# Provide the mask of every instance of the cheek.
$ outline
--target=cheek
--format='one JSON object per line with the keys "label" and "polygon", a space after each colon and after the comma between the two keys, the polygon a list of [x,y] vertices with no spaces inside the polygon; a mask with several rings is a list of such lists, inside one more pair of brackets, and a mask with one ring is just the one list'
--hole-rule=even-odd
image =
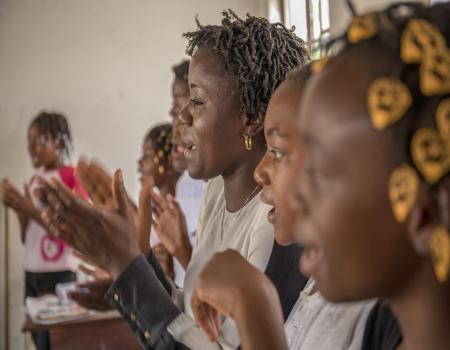
{"label": "cheek", "polygon": [[272,184],[274,201],[277,208],[281,224],[286,232],[290,232],[292,236],[295,213],[298,208],[293,197],[293,185],[292,187],[293,173],[292,168],[290,169],[286,167],[282,168],[274,170],[273,175]]}

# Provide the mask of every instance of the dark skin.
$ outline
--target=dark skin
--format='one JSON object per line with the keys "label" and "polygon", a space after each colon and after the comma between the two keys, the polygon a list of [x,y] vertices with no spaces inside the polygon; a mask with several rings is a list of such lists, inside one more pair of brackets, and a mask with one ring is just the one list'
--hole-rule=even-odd
{"label": "dark skin", "polygon": [[[38,127],[32,124],[29,128],[27,136],[28,144],[28,151],[34,168],[42,167],[46,170],[51,170],[56,169],[62,165],[61,156],[62,148],[62,144],[56,144],[51,135],[43,133]],[[28,190],[27,185],[24,185],[24,192],[23,194],[12,184],[7,180],[3,180],[0,186],[0,197],[4,204],[12,209],[16,212],[19,221],[21,234],[21,241],[25,243],[25,235],[29,220],[33,220],[42,225],[43,223],[39,211],[35,208]]]}
{"label": "dark skin", "polygon": [[[219,334],[220,326],[218,319],[219,314],[223,314],[234,319],[237,323],[243,349],[287,349],[287,344],[283,329],[283,320],[278,298],[274,292],[274,287],[264,274],[252,266],[234,251],[228,250],[214,256],[200,274],[195,285],[192,300],[192,307],[198,323],[205,331],[211,340],[215,340]],[[278,244],[289,244],[295,241],[293,229],[298,204],[292,206],[292,201],[286,199],[292,191],[303,154],[300,142],[296,117],[300,99],[301,89],[288,81],[281,84],[273,94],[267,110],[264,131],[267,143],[267,152],[255,170],[255,178],[262,187],[262,199],[269,204],[274,204],[278,211],[269,211],[268,220],[275,226],[275,236]]]}
{"label": "dark skin", "polygon": [[[183,122],[183,139],[193,140],[198,148],[189,152],[188,163],[189,173],[199,178],[211,178],[222,174],[225,181],[225,196],[228,210],[237,211],[257,186],[253,178],[253,171],[264,152],[263,140],[260,131],[262,125],[254,123],[242,112],[237,99],[224,91],[232,91],[235,77],[224,72],[219,58],[207,50],[199,50],[193,58],[189,74],[191,97],[194,101],[190,105],[192,118]],[[50,204],[44,216],[53,233],[58,234],[65,239],[97,265],[108,271],[114,279],[140,254],[136,236],[136,230],[119,170],[114,177],[115,210],[97,207],[81,201],[57,183],[46,184],[40,193]],[[243,139],[244,132],[250,135],[255,139],[252,151],[247,151],[244,146]],[[99,254],[100,250],[109,254]],[[57,214],[63,212],[62,218]],[[199,106],[199,98],[203,99]]]}
{"label": "dark skin", "polygon": [[[323,73],[312,79],[307,89],[301,111],[300,130],[307,154],[298,184],[298,195],[302,202],[302,209],[297,224],[298,240],[307,247],[300,264],[304,272],[313,275],[321,292],[327,298],[336,302],[382,297],[388,301],[400,322],[404,338],[402,346],[406,349],[450,349],[450,335],[447,330],[450,323],[450,281],[440,284],[435,279],[428,244],[432,229],[440,223],[449,228],[448,213],[449,180],[445,179],[437,187],[438,194],[446,200],[434,200],[431,188],[422,182],[416,203],[405,223],[400,224],[394,218],[388,196],[387,185],[390,174],[401,161],[394,133],[389,131],[377,132],[372,126],[365,107],[367,86],[377,77],[384,75],[383,70],[393,62],[378,47],[370,51],[371,57],[363,57],[351,49],[336,58]],[[355,69],[368,72],[350,83],[341,77],[351,76]]]}
{"label": "dark skin", "polygon": [[[227,209],[232,212],[239,210],[257,185],[253,177],[253,171],[265,152],[263,136],[261,132],[263,124],[261,115],[259,121],[252,121],[241,109],[240,103],[232,92],[235,85],[235,78],[232,74],[224,72],[219,58],[209,49],[201,48],[196,52],[191,61],[189,73],[189,82],[191,101],[185,108],[189,108],[191,116],[184,116],[183,123],[182,139],[188,145],[184,154],[188,163],[188,172],[191,177],[201,179],[210,179],[220,175],[224,178],[225,186],[224,190]],[[251,151],[247,151],[244,146],[244,134],[250,135],[253,139],[253,147]]]}
{"label": "dark skin", "polygon": [[184,145],[181,139],[181,130],[182,124],[179,115],[183,107],[189,103],[190,99],[188,81],[175,78],[171,86],[172,100],[172,106],[169,112],[169,114],[172,119],[172,141],[173,147],[171,152],[172,158],[172,165],[175,170],[180,173],[184,172],[187,168],[187,163],[184,154]]}

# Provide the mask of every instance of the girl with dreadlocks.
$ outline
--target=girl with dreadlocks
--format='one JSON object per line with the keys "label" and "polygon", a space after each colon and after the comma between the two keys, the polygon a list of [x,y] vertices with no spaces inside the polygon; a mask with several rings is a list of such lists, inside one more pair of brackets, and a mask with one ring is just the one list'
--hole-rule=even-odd
{"label": "girl with dreadlocks", "polygon": [[[1,184],[1,197],[4,203],[15,211],[19,220],[21,232],[21,239],[25,246],[25,297],[35,297],[44,292],[53,292],[56,284],[76,280],[76,276],[73,271],[76,267],[76,262],[72,256],[72,248],[62,240],[48,235],[44,228],[40,214],[43,209],[42,203],[34,196],[34,189],[39,186],[37,178],[41,177],[46,179],[57,178],[69,188],[83,193],[75,180],[73,167],[68,164],[72,146],[72,137],[67,119],[61,114],[49,112],[41,112],[31,123],[28,129],[28,150],[33,166],[37,169],[36,173],[25,186],[23,195],[11,183],[6,180]],[[38,350],[49,348],[48,332],[33,332],[32,336]]]}
{"label": "girl with dreadlocks", "polygon": [[[449,131],[450,101],[450,4],[439,4],[429,7],[411,3],[398,3],[383,11],[355,17],[346,33],[342,51],[317,66],[319,72],[308,83],[300,110],[300,137],[305,154],[294,166],[299,166],[297,183],[294,190],[300,208],[296,228],[297,240],[305,247],[300,266],[304,272],[313,276],[319,291],[332,302],[346,302],[378,297],[384,299],[398,319],[400,329],[381,305],[377,305],[370,317],[362,349],[405,350],[433,349],[442,350],[450,349],[450,175],[450,135]],[[262,345],[275,337],[283,338],[281,324],[258,334],[248,325],[263,317],[262,305],[273,304],[268,281],[260,278],[258,286],[253,288],[253,309],[242,304],[234,313],[244,343],[251,344],[257,339]],[[208,304],[209,293],[199,293],[199,299]],[[223,307],[222,301],[210,305],[222,311],[230,309]],[[287,348],[283,339],[277,349]]]}
{"label": "girl with dreadlocks", "polygon": [[[273,228],[265,218],[270,208],[260,200],[260,187],[253,178],[253,171],[265,153],[265,144],[262,132],[267,105],[274,90],[286,78],[287,71],[309,60],[304,42],[280,24],[271,24],[266,19],[249,16],[243,20],[231,11],[226,11],[221,26],[214,25],[200,26],[197,31],[185,34],[189,41],[187,53],[192,55],[189,72],[190,103],[181,110],[183,147],[190,177],[209,180],[197,229],[197,242],[187,269],[183,292],[178,294],[164,279],[154,257],[150,256],[149,261],[139,254],[129,213],[120,171],[115,173],[114,184],[118,208],[116,212],[105,212],[100,208],[93,208],[76,200],[73,195],[57,184],[47,184],[41,194],[51,197],[45,217],[56,228],[55,232],[74,244],[77,248],[109,271],[115,280],[106,297],[122,314],[139,336],[142,343],[147,349],[209,349],[236,348],[240,343],[234,323],[228,319],[224,319],[221,333],[216,342],[211,342],[194,322],[190,302],[195,277],[213,253],[228,248],[235,249],[258,269],[264,270],[269,260],[274,240]],[[108,257],[96,253],[100,247],[83,243],[94,234],[108,253]],[[58,223],[55,219],[61,205],[65,209],[62,222]],[[68,227],[67,222],[86,218],[76,227]],[[239,279],[239,271],[234,272]]]}

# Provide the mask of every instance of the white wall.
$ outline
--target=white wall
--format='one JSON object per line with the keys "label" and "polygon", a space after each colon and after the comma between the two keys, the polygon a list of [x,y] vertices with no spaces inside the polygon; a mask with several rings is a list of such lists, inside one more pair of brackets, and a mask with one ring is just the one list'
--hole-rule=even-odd
{"label": "white wall", "polygon": [[[131,190],[136,191],[136,160],[144,133],[155,122],[167,119],[169,104],[169,90],[172,77],[170,66],[182,59],[186,42],[181,33],[195,28],[194,17],[197,13],[202,23],[218,23],[221,9],[232,8],[241,16],[248,12],[258,15],[266,15],[267,0],[48,0],[0,0],[0,178],[7,177],[20,186],[33,173],[26,152],[26,132],[29,121],[41,109],[53,109],[65,112],[70,120],[74,137],[76,154],[96,155],[112,168],[120,167],[124,170],[125,180]],[[22,259],[23,251],[19,238],[16,220],[11,214],[12,240],[9,250],[11,262],[10,294],[11,298],[10,349],[23,349],[23,338],[19,331],[23,320],[21,307],[23,283]],[[5,340],[3,298],[0,302],[0,350]],[[0,273],[3,278],[3,264]]]}

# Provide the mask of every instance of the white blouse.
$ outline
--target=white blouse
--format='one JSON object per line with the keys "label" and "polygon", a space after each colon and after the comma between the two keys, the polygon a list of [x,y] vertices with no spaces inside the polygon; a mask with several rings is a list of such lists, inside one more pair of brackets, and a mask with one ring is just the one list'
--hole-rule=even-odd
{"label": "white blouse", "polygon": [[285,326],[285,330],[290,350],[357,350],[361,349],[364,330],[368,315],[375,303],[374,300],[346,303],[332,303],[324,299],[319,292],[312,292],[315,284],[311,278],[301,293],[286,322]]}
{"label": "white blouse", "polygon": [[232,213],[226,210],[226,206],[224,194],[224,183],[222,177],[218,177],[209,181],[204,198],[197,231],[197,244],[194,248],[191,260],[186,272],[182,298],[184,302],[184,313],[180,314],[167,328],[175,339],[193,350],[222,349],[234,349],[239,346],[240,342],[236,326],[232,320],[226,318],[222,324],[220,337],[218,343],[210,343],[205,333],[198,328],[193,320],[193,315],[191,305],[191,300],[194,283],[196,278],[206,263],[215,253],[230,249],[236,250],[248,261],[262,271],[266,268],[274,244],[274,229],[267,219],[267,213],[271,208],[260,200],[260,193],[252,199],[239,211]]}

